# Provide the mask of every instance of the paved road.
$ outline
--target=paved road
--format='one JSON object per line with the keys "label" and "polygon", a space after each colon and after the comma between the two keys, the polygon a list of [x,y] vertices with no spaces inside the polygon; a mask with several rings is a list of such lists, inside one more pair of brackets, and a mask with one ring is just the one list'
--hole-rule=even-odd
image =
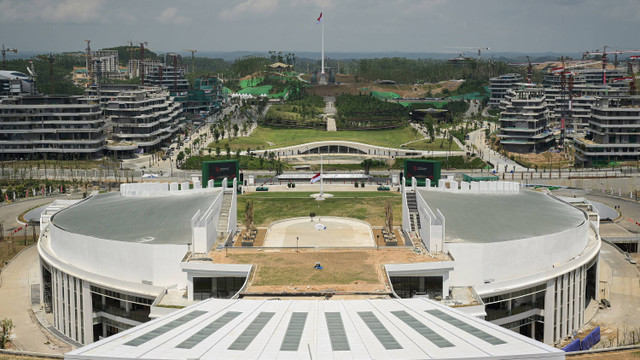
{"label": "paved road", "polygon": [[62,195],[64,196],[57,196],[40,198],[36,198],[29,200],[23,200],[12,204],[0,206],[0,219],[4,224],[5,233],[14,228],[23,225],[17,222],[17,217],[24,212],[32,208],[42,205],[50,203],[57,199],[66,199],[69,197]]}
{"label": "paved road", "polygon": [[[640,226],[636,225],[636,222],[640,223],[640,204],[633,201],[614,197],[599,193],[594,191],[586,193],[580,190],[582,194],[576,194],[577,196],[581,196],[601,203],[607,205],[612,208],[619,206],[619,210],[622,214],[622,218],[616,222],[617,225],[630,232],[636,234],[640,234]],[[561,194],[570,194],[575,193],[565,189]]]}
{"label": "paved road", "polygon": [[[591,322],[611,329],[620,328],[640,328],[640,272],[637,265],[629,263],[621,252],[608,243],[603,242],[600,254],[600,281],[608,283],[605,289],[606,295],[611,303],[611,308],[599,310]],[[574,195],[602,203],[611,207],[618,205],[622,214],[622,219],[615,224],[607,224],[613,226],[617,225],[636,233],[640,232],[640,226],[625,220],[629,217],[640,222],[640,204],[597,193],[578,189],[573,190],[562,190],[553,193],[569,197]],[[605,232],[610,230],[602,230],[601,235],[606,236]]]}
{"label": "paved road", "polygon": [[[497,173],[510,172],[515,169],[515,171],[526,171],[527,169],[513,161],[501,155],[497,152],[488,147],[485,133],[483,129],[479,129],[470,133],[469,134],[469,139],[465,141],[467,145],[475,147],[478,154],[483,160],[491,163],[495,167],[493,168]],[[505,165],[507,170],[505,172]]]}
{"label": "paved road", "polygon": [[[640,327],[640,273],[636,265],[630,264],[621,253],[610,244],[603,242],[600,254],[602,260],[611,270],[611,274],[609,278],[612,278],[609,294],[609,300],[611,303],[611,308],[599,310],[593,320],[597,324],[610,328],[636,328]],[[600,280],[608,281],[607,276]]]}
{"label": "paved road", "polygon": [[14,326],[12,342],[15,347],[20,350],[45,353],[64,354],[72,349],[68,345],[64,345],[43,330],[31,315],[30,284],[39,284],[38,269],[39,271],[37,247],[33,246],[24,251],[11,262],[2,273],[3,283],[0,289],[0,318],[10,318],[13,322]]}
{"label": "paved road", "polygon": [[[37,248],[33,246],[19,254],[2,272],[0,284],[0,318],[10,318],[14,324],[14,337],[12,341],[17,348],[28,351],[62,354],[72,349],[62,344],[51,335],[47,336],[36,320],[30,316],[31,303],[30,296],[30,284],[39,284],[39,271]],[[0,221],[4,222],[5,231],[20,225],[16,219],[19,215],[31,208],[52,202],[57,199],[66,199],[71,197],[63,196],[56,196],[22,201],[0,207]]]}

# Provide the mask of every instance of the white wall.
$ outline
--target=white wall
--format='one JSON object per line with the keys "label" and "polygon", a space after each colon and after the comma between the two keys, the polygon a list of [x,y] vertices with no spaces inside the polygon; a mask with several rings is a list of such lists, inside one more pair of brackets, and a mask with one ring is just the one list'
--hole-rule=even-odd
{"label": "white wall", "polygon": [[229,211],[228,224],[228,233],[234,233],[237,229],[237,179],[233,179],[233,184],[232,199]]}
{"label": "white wall", "polygon": [[402,227],[403,229],[407,234],[411,232],[411,228],[408,205],[407,203],[406,196],[405,178],[403,177],[401,180],[402,205]]}
{"label": "white wall", "polygon": [[445,228],[444,225],[444,216],[439,211],[436,216],[425,201],[420,192],[416,192],[416,199],[419,212],[421,228],[419,232],[424,245],[431,252],[439,253],[443,251],[444,245]]}
{"label": "white wall", "polygon": [[191,221],[193,252],[196,253],[208,253],[216,241],[218,234],[217,226],[223,199],[223,192],[219,192],[219,193],[204,214],[201,215],[199,210],[194,216]]}
{"label": "white wall", "polygon": [[112,278],[141,284],[143,280],[152,281],[154,286],[167,286],[176,285],[181,288],[186,287],[187,279],[180,269],[180,263],[187,251],[187,245],[161,244],[150,244],[98,239],[93,237],[71,233],[54,226],[50,226],[51,248],[57,257],[68,263],[92,273],[105,274]]}
{"label": "white wall", "polygon": [[484,285],[485,280],[492,279],[496,282],[517,278],[553,269],[554,265],[564,264],[583,251],[587,246],[589,239],[589,222],[585,219],[584,223],[575,228],[553,234],[517,240],[486,243],[446,243],[446,247],[456,260],[456,268],[452,273],[452,286],[473,286]]}

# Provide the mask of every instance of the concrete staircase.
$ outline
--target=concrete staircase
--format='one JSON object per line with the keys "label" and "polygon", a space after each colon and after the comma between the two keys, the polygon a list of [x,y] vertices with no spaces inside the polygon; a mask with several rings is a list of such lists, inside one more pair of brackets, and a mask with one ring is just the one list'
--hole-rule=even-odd
{"label": "concrete staircase", "polygon": [[229,213],[231,205],[232,199],[232,194],[224,194],[220,214],[219,220],[217,225],[218,233],[218,237],[214,246],[217,249],[219,245],[224,245],[229,234],[228,231],[228,227]]}
{"label": "concrete staircase", "polygon": [[420,218],[418,213],[416,195],[414,192],[407,192],[406,195],[407,203],[409,211],[410,222],[411,226],[411,231],[414,232],[418,231],[420,228]]}

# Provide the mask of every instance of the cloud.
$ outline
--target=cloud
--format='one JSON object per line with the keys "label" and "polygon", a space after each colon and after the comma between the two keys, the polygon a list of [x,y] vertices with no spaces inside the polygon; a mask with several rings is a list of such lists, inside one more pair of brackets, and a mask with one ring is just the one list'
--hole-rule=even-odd
{"label": "cloud", "polygon": [[191,18],[180,15],[178,15],[178,10],[174,7],[169,7],[162,12],[157,18],[156,20],[162,23],[169,24],[184,24],[190,22]]}
{"label": "cloud", "polygon": [[234,20],[242,16],[259,14],[263,15],[272,13],[278,6],[278,0],[248,0],[241,3],[230,9],[226,9],[222,11],[219,15],[220,18],[224,20]]}
{"label": "cloud", "polygon": [[319,9],[329,9],[334,8],[335,5],[334,0],[291,0],[291,5],[294,6],[313,6]]}
{"label": "cloud", "polygon": [[106,2],[105,0],[55,0],[51,1],[45,0],[0,0],[0,18],[4,21],[43,21],[57,23],[86,23],[100,19],[101,11]]}

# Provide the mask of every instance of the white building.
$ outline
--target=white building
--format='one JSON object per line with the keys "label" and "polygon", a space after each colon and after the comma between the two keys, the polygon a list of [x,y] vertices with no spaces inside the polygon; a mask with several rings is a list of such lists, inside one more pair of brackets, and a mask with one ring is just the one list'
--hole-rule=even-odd
{"label": "white building", "polygon": [[427,299],[360,300],[324,301],[314,300],[226,300],[210,299],[104,340],[66,354],[65,360],[105,359],[287,359],[558,359],[565,359],[564,352],[455,310]]}
{"label": "white building", "polygon": [[12,96],[17,96],[36,93],[35,83],[31,77],[19,71],[10,71],[0,70],[0,98]]}
{"label": "white building", "polygon": [[[419,234],[426,248],[433,252],[445,252],[450,254],[451,262],[398,265],[386,265],[391,281],[402,285],[402,289],[394,284],[394,291],[404,290],[405,297],[412,296],[412,290],[437,292],[440,283],[443,298],[452,297],[451,289],[470,287],[481,299],[487,320],[543,342],[552,344],[568,336],[585,323],[585,310],[590,301],[598,299],[598,264],[600,245],[597,211],[592,210],[588,212],[552,195],[531,191],[519,191],[518,183],[485,182],[470,183],[441,180],[440,188],[403,187],[403,229],[408,233],[414,231]],[[472,313],[482,316],[482,309],[474,309]],[[422,285],[422,289],[417,289],[416,284]]]}
{"label": "white building", "polygon": [[[461,357],[472,353],[478,358],[560,358],[564,356],[520,335],[552,345],[585,323],[585,310],[590,301],[598,298],[598,264],[600,244],[597,213],[581,199],[561,199],[545,193],[520,190],[519,184],[499,182],[459,183],[452,179],[440,179],[439,188],[402,187],[402,230],[418,235],[428,252],[449,254],[439,261],[385,265],[392,292],[402,298],[428,297],[437,301],[384,299],[380,300],[285,301],[213,300],[193,304],[196,300],[235,298],[251,272],[252,265],[214,263],[206,254],[214,245],[224,243],[237,227],[236,185],[202,189],[199,183],[169,184],[123,184],[119,194],[94,195],[75,204],[57,203],[42,215],[42,234],[38,246],[42,270],[42,304],[53,313],[54,326],[67,336],[85,345],[117,333],[115,337],[68,354],[67,359],[148,357],[197,358],[213,353],[243,358],[306,357],[315,358],[343,354],[354,357],[422,358],[427,357]],[[281,350],[280,345],[292,336],[290,326],[298,326],[291,350]],[[306,311],[308,320],[305,324],[300,313],[292,324],[292,315]],[[165,306],[190,305],[179,312]],[[336,344],[347,342],[350,349],[336,348]],[[161,316],[156,322],[141,323]],[[255,337],[263,331],[270,336]],[[236,320],[228,317],[238,311]],[[443,338],[432,338],[434,332]]]}
{"label": "white building", "polygon": [[537,153],[542,152],[548,149],[553,139],[552,134],[548,129],[550,117],[550,112],[547,107],[545,92],[542,87],[529,84],[518,84],[518,88],[508,89],[505,99],[500,103],[503,110],[500,114],[500,133],[498,136],[500,143],[506,151],[522,153]]}
{"label": "white building", "polygon": [[0,147],[3,158],[31,158],[35,159],[44,156],[51,158],[78,159],[93,159],[103,155],[106,144],[106,122],[99,105],[92,102],[89,98],[73,95],[21,95],[0,100]]}
{"label": "white building", "polygon": [[493,108],[497,108],[502,100],[506,97],[507,91],[513,88],[517,84],[523,82],[523,78],[520,74],[514,73],[510,73],[495,77],[490,79],[490,84],[489,88],[491,96],[488,105]]}
{"label": "white building", "polygon": [[110,140],[107,144],[107,150],[118,153],[118,156],[130,156],[135,151],[147,153],[160,149],[163,144],[168,144],[173,136],[183,125],[184,116],[182,112],[182,104],[174,100],[167,90],[156,87],[141,87],[134,89],[121,91],[115,97],[110,99],[106,105],[104,112],[110,123]]}
{"label": "white building", "polygon": [[224,267],[208,262],[190,262],[194,254],[207,252],[219,236],[236,231],[236,195],[232,188],[202,188],[197,181],[190,190],[190,183],[176,184],[122,184],[120,193],[96,194],[75,203],[56,201],[41,217],[41,236],[38,246],[42,272],[41,300],[46,312],[53,312],[53,326],[66,336],[81,344],[86,344],[140,324],[169,310],[161,306],[161,300],[167,293],[188,291],[190,300],[194,299],[194,283],[205,278],[214,286],[219,278],[227,281],[213,289],[219,297],[228,297],[238,290],[250,269],[251,265],[231,265]]}

